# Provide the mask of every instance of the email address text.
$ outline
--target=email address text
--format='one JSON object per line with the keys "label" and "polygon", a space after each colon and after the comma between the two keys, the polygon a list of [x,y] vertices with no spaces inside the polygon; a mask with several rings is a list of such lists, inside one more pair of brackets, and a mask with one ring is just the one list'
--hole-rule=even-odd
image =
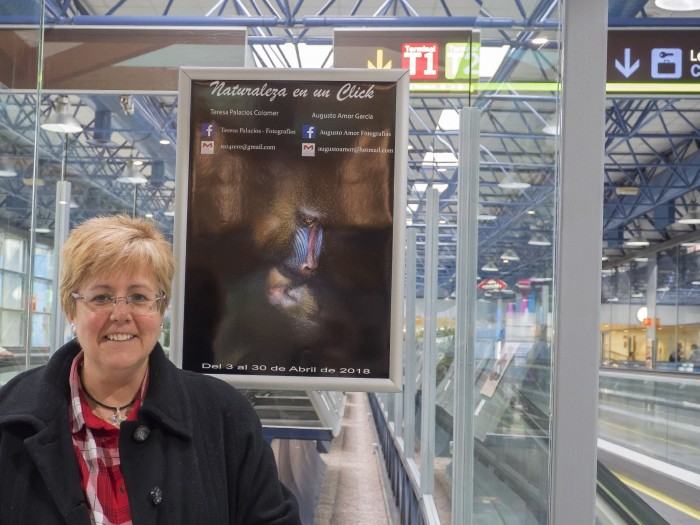
{"label": "email address text", "polygon": [[223,144],[220,148],[227,150],[241,150],[245,151],[258,150],[276,150],[276,145],[252,144]]}
{"label": "email address text", "polygon": [[331,147],[324,146],[316,148],[318,152],[325,153],[337,152],[346,153],[393,153],[395,149],[391,148],[370,148],[358,146],[350,147]]}

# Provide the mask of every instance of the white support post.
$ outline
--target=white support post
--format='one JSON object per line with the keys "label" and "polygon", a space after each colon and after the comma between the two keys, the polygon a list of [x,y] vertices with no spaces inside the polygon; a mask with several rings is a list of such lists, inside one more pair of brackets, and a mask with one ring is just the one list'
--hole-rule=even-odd
{"label": "white support post", "polygon": [[53,286],[55,291],[52,306],[52,318],[54,323],[53,334],[53,343],[51,347],[51,352],[54,352],[63,345],[64,341],[65,327],[65,318],[61,308],[60,301],[59,286],[61,267],[62,263],[61,252],[69,231],[70,223],[70,215],[71,183],[65,180],[57,181],[56,190],[56,208],[54,236]]}
{"label": "white support post", "polygon": [[460,121],[458,199],[458,235],[456,305],[457,319],[455,335],[453,457],[452,509],[453,523],[472,523],[474,486],[474,418],[475,396],[474,380],[475,374],[475,349],[477,289],[478,219],[479,165],[480,119],[481,113],[478,108],[463,108],[460,113]]}
{"label": "white support post", "polygon": [[405,344],[403,406],[404,419],[403,436],[405,456],[413,461],[415,447],[415,411],[416,377],[415,369],[416,355],[416,263],[417,246],[416,231],[413,227],[407,230],[405,304]]}
{"label": "white support post", "polygon": [[596,490],[598,370],[600,357],[600,279],[602,244],[605,94],[607,54],[607,2],[603,0],[590,0],[585,2],[569,1],[563,3],[562,99],[560,183],[556,245],[554,303],[554,343],[552,387],[552,423],[550,523],[554,525],[569,525],[574,517],[577,524],[595,524]]}
{"label": "white support post", "polygon": [[421,459],[420,482],[422,496],[432,496],[434,491],[434,462],[436,399],[436,345],[438,253],[439,193],[437,189],[431,187],[427,192],[425,247],[425,266],[424,295],[425,313],[423,343],[423,361],[421,411]]}

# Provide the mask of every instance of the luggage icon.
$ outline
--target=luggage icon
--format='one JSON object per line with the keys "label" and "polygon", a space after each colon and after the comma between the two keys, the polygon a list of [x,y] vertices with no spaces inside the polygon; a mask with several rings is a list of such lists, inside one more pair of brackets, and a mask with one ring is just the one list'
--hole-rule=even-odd
{"label": "luggage icon", "polygon": [[657,66],[657,70],[659,74],[668,75],[673,75],[676,73],[677,65],[674,63],[667,60],[659,62]]}
{"label": "luggage icon", "polygon": [[651,53],[651,77],[658,79],[677,79],[682,77],[682,50],[678,48],[654,48]]}

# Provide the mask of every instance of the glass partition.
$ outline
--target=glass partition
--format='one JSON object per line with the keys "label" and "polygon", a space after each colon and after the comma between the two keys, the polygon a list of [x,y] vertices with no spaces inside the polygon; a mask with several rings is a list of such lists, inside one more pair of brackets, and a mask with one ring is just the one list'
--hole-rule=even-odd
{"label": "glass partition", "polygon": [[700,371],[696,366],[700,359],[700,307],[697,289],[700,284],[698,269],[700,262],[697,246],[693,241],[656,252],[641,253],[626,263],[605,268],[602,273],[601,320],[602,353],[601,362],[603,367],[624,368],[643,368],[669,372],[691,373]]}
{"label": "glass partition", "polygon": [[[38,52],[42,31],[42,17],[41,4],[34,2],[15,3],[0,8],[0,38],[2,42],[0,77],[0,384],[4,383],[9,376],[33,361],[34,354],[42,349],[50,318],[44,315],[47,304],[43,299],[39,300],[34,290],[36,285],[42,294],[44,286],[52,284],[43,275],[27,278],[34,274],[32,268],[37,262],[45,273],[52,263],[50,249],[51,240],[39,248],[40,234],[32,229],[32,220],[36,213],[40,196],[38,189],[41,162],[36,151],[36,116],[42,87],[36,82],[40,59]],[[21,32],[7,31],[9,19],[22,22]],[[19,86],[23,79],[31,80],[29,86]]]}
{"label": "glass partition", "polygon": [[[416,423],[416,447],[404,453],[419,466],[424,446],[429,446],[433,459],[434,482],[430,494],[441,523],[454,523],[454,441],[466,438],[455,434],[456,326],[466,321],[457,313],[457,284],[454,277],[458,226],[456,182],[461,175],[455,165],[460,154],[456,116],[460,107],[480,107],[478,210],[472,210],[478,223],[478,258],[476,303],[467,307],[476,311],[476,329],[473,349],[476,372],[471,388],[475,388],[474,522],[546,523],[548,519],[552,350],[553,322],[552,316],[558,144],[557,127],[559,97],[557,90],[537,90],[522,103],[515,92],[487,88],[466,98],[411,97],[411,128],[436,129],[436,137],[429,138],[418,132],[410,136],[416,174],[408,195],[408,227],[418,228],[417,355],[415,362],[416,412],[411,419],[403,413],[403,425]],[[559,79],[557,45],[521,49],[501,59],[500,66],[514,82],[554,87]],[[432,189],[440,190],[438,228],[439,245],[435,333],[426,333],[424,290],[428,273],[425,264],[427,192]],[[423,354],[427,338],[435,340],[435,400],[425,399],[422,387]],[[431,402],[435,402],[434,443],[421,443],[421,411]],[[427,108],[440,110],[440,123],[429,123],[424,119]],[[394,418],[391,402],[387,396],[379,396],[390,421]],[[481,75],[483,84],[499,78],[499,67]],[[542,31],[543,42],[559,40],[558,30]],[[548,13],[548,23],[557,24],[557,9]],[[420,155],[429,140],[430,155]],[[491,36],[488,30],[481,32],[482,42]]]}

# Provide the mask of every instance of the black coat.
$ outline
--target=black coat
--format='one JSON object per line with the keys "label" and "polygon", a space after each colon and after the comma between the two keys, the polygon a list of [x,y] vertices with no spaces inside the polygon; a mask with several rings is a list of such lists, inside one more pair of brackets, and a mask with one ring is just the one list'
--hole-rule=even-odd
{"label": "black coat", "polygon": [[[122,471],[127,489],[134,525],[208,525],[253,524],[296,525],[300,523],[295,499],[279,481],[272,451],[264,441],[258,417],[249,402],[235,389],[222,381],[203,375],[180,370],[167,359],[161,347],[157,345],[151,354],[149,387],[136,421],[124,421],[121,426],[119,445]],[[0,390],[0,525],[91,525],[82,489],[69,426],[69,373],[72,360],[81,348],[76,342],[70,342],[55,353],[46,365],[20,374]]]}

